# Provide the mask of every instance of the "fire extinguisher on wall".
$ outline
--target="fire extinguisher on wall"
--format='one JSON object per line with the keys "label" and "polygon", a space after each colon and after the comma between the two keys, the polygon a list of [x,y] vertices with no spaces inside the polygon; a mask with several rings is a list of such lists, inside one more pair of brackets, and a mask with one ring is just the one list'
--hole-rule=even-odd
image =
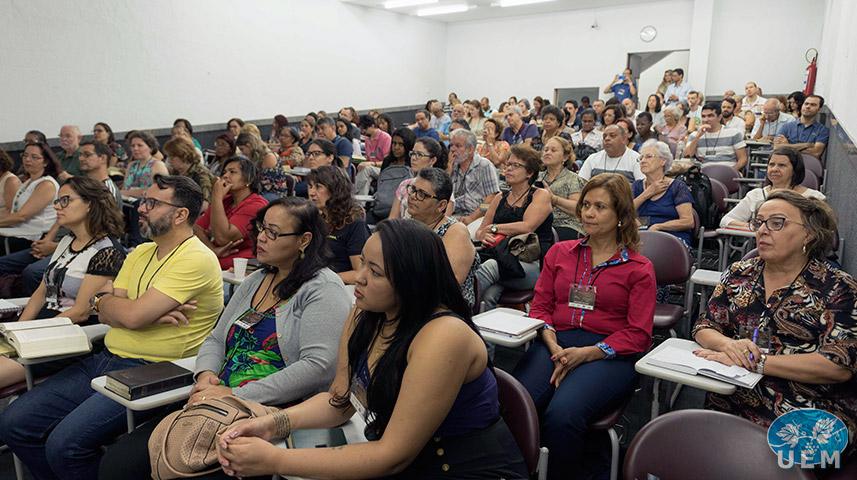
{"label": "fire extinguisher on wall", "polygon": [[805,54],[805,59],[810,62],[806,70],[804,85],[805,87],[803,92],[805,96],[813,95],[817,76],[817,61],[818,51],[811,47]]}

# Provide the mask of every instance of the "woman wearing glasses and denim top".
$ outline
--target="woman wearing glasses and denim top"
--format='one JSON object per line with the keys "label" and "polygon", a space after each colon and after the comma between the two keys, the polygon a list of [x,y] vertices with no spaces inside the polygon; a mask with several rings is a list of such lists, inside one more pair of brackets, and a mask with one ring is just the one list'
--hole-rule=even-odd
{"label": "woman wearing glasses and denim top", "polygon": [[[488,208],[481,226],[477,231],[476,237],[486,246],[495,246],[502,242],[504,238],[523,234],[534,233],[538,236],[542,257],[553,243],[552,227],[553,217],[550,193],[544,189],[534,187],[541,165],[540,155],[528,145],[514,145],[511,150],[511,155],[505,165],[505,179],[510,189],[501,195],[496,195]],[[495,308],[504,289],[527,290],[533,289],[539,276],[539,261],[527,262],[519,262],[524,275],[510,271],[497,259],[491,258],[483,262],[477,274],[479,291],[486,310]]]}
{"label": "woman wearing glasses and denim top", "polygon": [[[325,390],[334,378],[338,344],[351,304],[341,279],[326,267],[326,227],[316,207],[305,199],[289,197],[276,200],[259,211],[255,221],[256,237],[256,257],[263,267],[246,278],[233,295],[212,331],[200,347],[194,370],[196,382],[187,403],[231,395],[269,405],[282,405],[298,401]],[[110,448],[102,460],[99,475],[100,479],[150,479],[151,475],[147,445],[151,433],[158,420],[153,420],[142,426]],[[227,478],[219,472],[207,478]]]}
{"label": "woman wearing glasses and denim top", "polygon": [[208,208],[197,221],[193,228],[195,235],[217,255],[222,270],[226,270],[233,266],[233,258],[253,258],[252,223],[260,209],[264,208],[268,203],[258,192],[257,168],[249,159],[236,156],[226,160],[222,167],[222,176],[214,181],[212,187],[211,202]]}
{"label": "woman wearing glasses and denim top", "polygon": [[[448,157],[446,147],[442,144],[431,138],[427,137],[423,137],[416,140],[413,149],[410,153],[410,166],[413,177],[402,181],[396,189],[395,195],[389,217],[390,219],[401,218],[411,218],[408,209],[408,201],[409,195],[408,188],[416,179],[416,177],[421,170],[434,167],[446,170]],[[447,212],[451,214],[452,208]]]}
{"label": "woman wearing glasses and denim top", "polygon": [[314,202],[327,226],[328,234],[328,245],[333,255],[330,262],[330,268],[339,275],[346,284],[354,284],[356,277],[356,271],[360,264],[360,253],[369,235],[369,230],[364,218],[364,210],[356,204],[351,193],[351,184],[341,168],[328,165],[317,168],[311,171],[307,178],[310,200]]}
{"label": "woman wearing glasses and denim top", "polygon": [[[740,388],[731,396],[708,394],[707,407],[741,416],[766,427],[781,414],[800,408],[816,408],[832,413],[845,423],[852,438],[857,432],[857,385],[853,380],[857,362],[857,283],[849,274],[834,267],[824,259],[832,248],[837,227],[834,211],[824,202],[787,190],[780,190],[771,194],[759,208],[751,222],[758,246],[758,257],[732,264],[715,289],[707,308],[694,327],[693,336],[702,347],[696,355],[728,365],[737,365],[765,376],[753,389]],[[854,442],[850,443],[846,455],[854,453]]]}
{"label": "woman wearing glasses and denim top", "polygon": [[[119,272],[126,255],[118,240],[124,230],[124,223],[111,194],[102,183],[85,177],[75,176],[66,181],[59,191],[59,195],[52,207],[56,212],[58,225],[71,231],[59,243],[51,258],[41,282],[22,312],[19,321],[24,321],[62,316],[70,318],[74,323],[97,324],[99,319],[91,313],[89,299]],[[16,383],[24,380],[24,369],[20,364],[7,358],[0,358],[0,388]]]}
{"label": "woman wearing glasses and denim top", "polygon": [[56,215],[51,203],[56,197],[59,186],[55,178],[59,173],[61,167],[47,144],[39,143],[29,143],[25,148],[22,158],[23,169],[27,178],[20,186],[6,212],[0,213],[0,237],[4,237],[5,243],[0,240],[0,249],[4,250],[4,255],[29,248],[33,240],[37,240],[52,227],[56,219]]}

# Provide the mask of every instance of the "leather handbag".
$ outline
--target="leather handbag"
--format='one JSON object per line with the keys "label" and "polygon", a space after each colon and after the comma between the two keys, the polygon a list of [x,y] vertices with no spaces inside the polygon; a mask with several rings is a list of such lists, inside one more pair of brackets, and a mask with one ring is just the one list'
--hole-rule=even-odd
{"label": "leather handbag", "polygon": [[509,239],[508,246],[509,252],[520,260],[519,261],[527,263],[538,261],[541,257],[541,248],[538,237],[535,233],[528,233],[514,236]]}
{"label": "leather handbag", "polygon": [[231,425],[240,420],[263,416],[276,412],[277,408],[266,406],[230,395],[225,397],[205,400],[168,415],[155,427],[148,441],[148,446],[152,478],[161,480],[196,477],[220,470],[216,447],[219,436]]}

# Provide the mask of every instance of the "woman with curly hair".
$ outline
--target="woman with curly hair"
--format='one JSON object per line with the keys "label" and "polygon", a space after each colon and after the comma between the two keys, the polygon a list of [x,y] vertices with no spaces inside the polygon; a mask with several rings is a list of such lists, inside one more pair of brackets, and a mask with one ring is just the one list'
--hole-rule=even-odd
{"label": "woman with curly hair", "polygon": [[320,211],[328,229],[329,246],[333,254],[331,261],[330,268],[339,275],[346,284],[355,284],[357,272],[360,263],[360,255],[364,245],[369,236],[369,229],[364,219],[365,213],[355,202],[351,193],[351,184],[339,168],[332,166],[322,166],[312,171],[307,177],[309,197],[316,205]]}

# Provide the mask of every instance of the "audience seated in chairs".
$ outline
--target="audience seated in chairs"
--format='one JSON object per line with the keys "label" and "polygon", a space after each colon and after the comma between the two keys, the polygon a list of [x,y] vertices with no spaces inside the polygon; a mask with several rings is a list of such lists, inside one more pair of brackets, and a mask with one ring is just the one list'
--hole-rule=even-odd
{"label": "audience seated in chairs", "polygon": [[824,99],[819,95],[809,95],[804,101],[800,110],[800,118],[788,123],[781,128],[774,140],[774,144],[787,146],[820,159],[829,140],[830,130],[820,122],[819,115],[820,110],[824,105]]}
{"label": "audience seated in chairs", "polygon": [[241,129],[244,127],[245,123],[242,119],[238,118],[231,118],[226,125],[226,131],[231,134],[233,139],[236,139],[241,132]]}
{"label": "audience seated in chairs", "polygon": [[757,209],[773,192],[781,190],[789,190],[805,197],[825,200],[825,195],[818,191],[801,185],[807,173],[800,153],[793,149],[779,147],[774,150],[768,161],[765,184],[763,188],[756,188],[748,192],[735,207],[723,216],[720,222],[721,227],[747,228]]}
{"label": "audience seated in chairs", "polygon": [[279,139],[280,148],[279,152],[279,156],[284,162],[283,166],[294,167],[302,167],[305,159],[304,151],[299,147],[300,135],[297,130],[291,127],[285,127],[280,130]]}
{"label": "audience seated in chairs", "polygon": [[203,210],[208,209],[208,204],[211,200],[212,186],[213,179],[211,174],[207,168],[202,165],[202,159],[197,150],[189,140],[183,137],[176,137],[166,142],[163,149],[168,158],[169,165],[174,175],[181,175],[189,178],[199,185],[203,193],[204,202]]}
{"label": "audience seated in chairs", "polygon": [[73,176],[82,174],[79,168],[79,144],[82,139],[82,135],[80,129],[77,125],[65,125],[60,129],[59,136],[60,151],[57,156],[57,160],[59,164],[57,180],[62,181]]}
{"label": "audience seated in chairs", "polygon": [[[500,138],[503,130],[502,124],[493,118],[485,119],[481,136],[484,141],[477,146],[476,154],[488,160],[498,169],[502,171],[503,167],[510,153],[510,147],[508,143]],[[452,161],[449,166],[452,167]]]}
{"label": "audience seated in chairs", "polygon": [[[232,297],[213,330],[200,347],[195,369],[196,383],[187,404],[229,395],[270,405],[282,405],[300,400],[326,390],[334,376],[340,335],[351,305],[340,278],[326,267],[326,227],[316,207],[304,198],[277,199],[257,213],[257,258],[264,268],[247,277]],[[101,463],[99,479],[151,478],[147,442],[158,420],[152,420],[121,440],[109,449]],[[262,317],[250,328],[243,327],[255,317]]]}
{"label": "audience seated in chairs", "polygon": [[[387,167],[396,165],[403,166],[409,166],[412,159],[411,154],[416,138],[414,132],[408,128],[400,128],[395,131],[391,138],[387,154],[380,158],[376,156],[369,157],[357,167],[358,171],[355,181],[355,192],[360,195],[369,195],[372,181],[377,181],[380,172]],[[367,127],[373,129],[376,135],[380,136],[379,130],[373,126]],[[375,152],[379,152],[379,146],[373,146]],[[364,123],[368,125],[368,120]]]}
{"label": "audience seated in chairs", "polygon": [[226,132],[219,135],[215,138],[214,145],[214,157],[207,166],[214,177],[220,177],[222,173],[223,163],[230,158],[236,155],[237,149],[235,143],[235,139],[230,133]]}
{"label": "audience seated in chairs", "polygon": [[259,194],[270,202],[278,198],[288,196],[289,192],[290,177],[283,168],[283,160],[277,157],[259,137],[252,134],[241,133],[236,141],[236,146],[243,155],[252,161],[257,170],[260,188]]}
{"label": "audience seated in chairs", "polygon": [[683,157],[683,151],[677,151],[678,145],[686,138],[687,132],[686,126],[682,124],[682,113],[679,106],[671,105],[664,108],[663,113],[664,124],[657,129],[658,133],[658,138],[669,145],[671,152],[678,158]]}
{"label": "audience seated in chairs", "polygon": [[[404,180],[398,185],[388,219],[401,218],[410,218],[408,201],[409,197],[408,186],[415,182],[418,174],[421,170],[434,167],[447,171],[448,153],[446,147],[441,143],[427,137],[422,137],[417,140],[410,154],[410,165],[412,177]],[[454,202],[447,202],[447,213],[452,214]]]}
{"label": "audience seated in chairs", "polygon": [[329,247],[332,253],[330,268],[339,275],[346,284],[354,284],[360,264],[360,253],[369,235],[369,229],[364,219],[365,214],[362,208],[357,205],[351,193],[351,184],[339,168],[331,166],[325,166],[314,169],[306,178],[309,185],[309,197],[319,210],[327,226],[328,231]]}
{"label": "audience seated in chairs", "polygon": [[505,178],[511,190],[494,197],[476,236],[489,250],[484,250],[481,256],[485,259],[477,274],[479,291],[486,310],[495,308],[505,288],[517,290],[530,290],[535,286],[539,273],[539,261],[524,262],[511,255],[507,248],[508,238],[523,234],[536,233],[543,257],[553,242],[552,223],[551,195],[546,189],[533,187],[541,165],[539,154],[529,147],[516,145],[512,147],[510,159],[506,162]]}
{"label": "audience seated in chairs", "polygon": [[[338,168],[346,179],[349,177],[342,167],[342,162],[336,155],[336,146],[331,142],[324,139],[315,139],[310,144],[306,153],[306,168],[315,169],[325,166],[333,165]],[[305,176],[295,185],[295,195],[303,197],[308,197],[308,184]]]}
{"label": "audience seated in chairs", "polygon": [[[500,416],[496,382],[484,343],[470,319],[470,311],[460,292],[440,238],[425,227],[411,220],[384,220],[364,246],[356,293],[357,308],[348,320],[340,343],[337,374],[329,390],[293,407],[233,426],[223,434],[217,448],[224,471],[230,475],[245,476],[278,473],[285,476],[374,478],[390,476],[409,479],[436,478],[441,472],[451,478],[527,478],[527,469],[517,444]],[[355,411],[354,405],[370,414],[365,436],[373,441],[331,449],[283,449],[273,446],[268,440],[286,437],[291,429],[330,428],[346,422]]]}
{"label": "audience seated in chairs", "polygon": [[452,169],[451,177],[454,187],[453,197],[455,201],[454,214],[465,226],[484,216],[482,205],[491,203],[499,191],[499,175],[493,164],[476,153],[477,141],[476,136],[470,131],[461,129],[453,131],[450,135],[449,155]]}
{"label": "audience seated in chairs", "polygon": [[547,322],[538,341],[529,349],[513,373],[529,391],[542,415],[542,442],[550,450],[548,479],[564,479],[579,478],[583,461],[583,439],[589,423],[613,408],[633,392],[636,376],[634,369],[635,356],[648,350],[651,344],[656,286],[654,270],[649,260],[639,254],[639,237],[629,184],[622,175],[602,174],[594,177],[584,188],[576,208],[588,236],[581,240],[556,244],[546,255],[529,315]]}
{"label": "audience seated in chairs", "polygon": [[639,153],[627,147],[628,139],[628,132],[625,126],[621,124],[606,126],[603,131],[603,149],[588,156],[585,160],[578,174],[582,179],[588,180],[601,173],[616,173],[625,176],[629,183],[644,178],[639,168]]}
{"label": "audience seated in chairs", "polygon": [[721,105],[715,102],[710,102],[703,105],[701,115],[702,123],[697,130],[689,136],[684,151],[684,156],[697,158],[700,162],[707,163],[717,162],[730,164],[736,171],[742,172],[748,161],[748,157],[746,145],[744,141],[744,133],[725,127],[721,123]]}
{"label": "audience seated in chairs", "polygon": [[[737,365],[765,376],[753,389],[739,388],[733,395],[708,394],[706,407],[741,416],[766,427],[779,415],[799,408],[816,408],[832,413],[842,420],[853,437],[857,431],[857,391],[853,378],[857,356],[857,318],[854,307],[857,296],[857,284],[851,275],[832,266],[824,257],[832,248],[837,227],[834,213],[826,203],[788,190],[777,190],[762,203],[751,222],[758,246],[758,257],[734,263],[725,273],[693,330],[693,337],[702,347],[696,355],[728,365]],[[846,456],[854,454],[855,446],[852,442],[845,452]]]}
{"label": "audience seated in chairs", "polygon": [[14,167],[14,161],[6,152],[0,149],[0,217],[7,215],[10,211],[15,196],[21,184],[20,180],[13,171]]}
{"label": "audience seated in chairs", "polygon": [[18,189],[7,212],[0,213],[0,238],[4,239],[2,247],[5,255],[29,248],[32,241],[39,239],[49,230],[56,220],[56,214],[51,204],[56,197],[59,186],[56,179],[59,173],[57,160],[47,144],[31,143],[26,146],[22,156],[24,172],[26,179]]}
{"label": "audience seated in chairs", "polygon": [[122,195],[134,197],[141,197],[153,184],[154,175],[168,175],[168,170],[164,162],[154,157],[159,151],[159,146],[156,138],[148,132],[142,131],[133,131],[126,135],[125,139],[129,146],[131,154],[131,162],[127,165],[122,191]]}
{"label": "audience seated in chairs", "polygon": [[100,321],[112,327],[105,337],[105,350],[85,356],[38,385],[7,407],[0,417],[0,437],[37,478],[96,478],[102,447],[126,429],[126,414],[123,406],[93,391],[90,387],[91,380],[110,371],[142,365],[150,362],[175,360],[195,355],[222,311],[223,287],[216,256],[192,234],[192,224],[201,211],[202,193],[198,186],[188,178],[177,176],[156,176],[139,207],[145,233],[155,241],[139,245],[127,258],[114,283],[95,295],[91,301]]}
{"label": "audience seated in chairs", "polygon": [[[91,315],[90,298],[118,274],[125,257],[124,249],[118,241],[124,230],[123,222],[112,195],[100,182],[85,177],[78,176],[69,178],[60,189],[53,206],[57,213],[57,223],[71,232],[60,241],[50,260],[43,279],[23,310],[18,320],[23,321],[61,316],[70,318],[73,323],[97,324],[99,319]],[[25,373],[22,365],[10,358],[0,357],[0,388],[24,381]]]}
{"label": "audience seated in chairs", "polygon": [[631,185],[635,209],[642,225],[653,231],[664,231],[679,237],[689,250],[693,244],[693,201],[689,187],[683,181],[664,176],[672,165],[672,156],[667,143],[651,140],[641,148],[640,169],[645,176],[645,180],[637,180]]}
{"label": "audience seated in chairs", "polygon": [[223,164],[223,175],[215,180],[212,191],[212,202],[206,211],[197,221],[193,228],[194,234],[217,255],[222,270],[226,270],[232,267],[234,258],[251,258],[253,254],[252,223],[258,212],[269,203],[259,193],[259,182],[256,167],[249,159],[237,156],[229,159]]}
{"label": "audience seated in chairs", "polygon": [[542,162],[547,169],[540,173],[538,179],[541,187],[546,189],[551,195],[551,204],[553,208],[553,227],[556,231],[560,240],[576,240],[583,231],[582,225],[576,215],[576,205],[586,181],[567,168],[574,163],[575,158],[572,143],[564,137],[556,136],[547,140],[541,152]]}

